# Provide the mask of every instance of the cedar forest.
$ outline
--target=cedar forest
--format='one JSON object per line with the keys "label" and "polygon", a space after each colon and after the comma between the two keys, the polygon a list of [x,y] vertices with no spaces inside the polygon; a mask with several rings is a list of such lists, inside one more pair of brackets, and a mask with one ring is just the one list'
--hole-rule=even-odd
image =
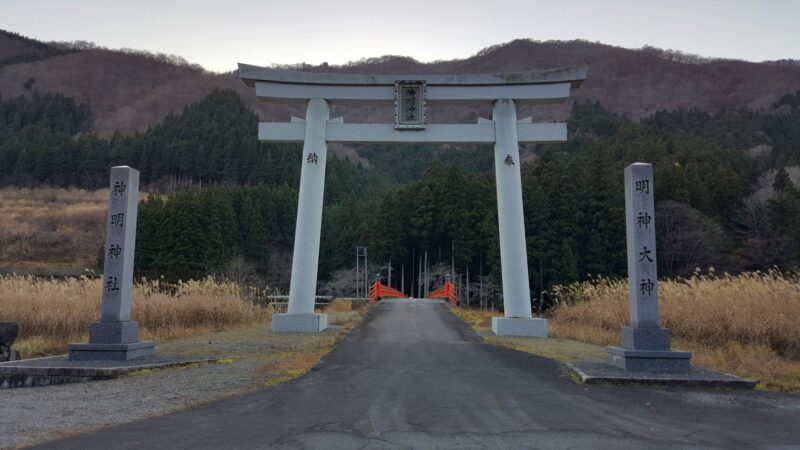
{"label": "cedar forest", "polygon": [[[626,276],[623,167],[638,160],[654,165],[659,273],[667,278],[691,275],[697,268],[731,272],[778,267],[788,271],[800,265],[800,192],[791,179],[800,160],[800,92],[786,95],[766,111],[737,110],[711,114],[694,110],[660,111],[638,123],[608,112],[598,103],[574,104],[569,122],[569,142],[537,147],[535,162],[522,165],[524,203],[531,288],[537,294],[556,285],[598,276],[621,277]],[[130,136],[115,135],[108,141],[88,132],[93,119],[91,108],[59,93],[0,99],[0,185],[102,188],[107,184],[109,167],[125,163],[140,170],[142,184],[152,195],[140,204],[135,267],[139,276],[162,276],[172,281],[220,273],[235,260],[245,261],[257,274],[278,287],[288,286],[286,263],[291,258],[302,147],[258,143],[256,136],[258,118],[233,91],[219,90],[146,131]],[[405,266],[408,289],[421,252],[428,251],[431,259],[499,281],[499,256],[492,147],[471,146],[455,148],[419,145],[397,146],[356,146],[357,153],[369,162],[368,168],[331,155],[328,160],[319,271],[322,281],[354,265],[355,245],[368,245],[370,261]],[[190,188],[162,193],[159,188],[167,178],[191,180]]]}

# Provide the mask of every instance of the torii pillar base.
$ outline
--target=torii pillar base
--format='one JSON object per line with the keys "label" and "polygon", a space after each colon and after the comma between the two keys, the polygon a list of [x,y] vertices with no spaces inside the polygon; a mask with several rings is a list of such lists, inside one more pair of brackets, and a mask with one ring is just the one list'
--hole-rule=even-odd
{"label": "torii pillar base", "polygon": [[522,318],[500,317],[492,317],[492,330],[496,336],[521,336],[547,338],[548,334],[547,325],[547,320],[540,318]]}
{"label": "torii pillar base", "polygon": [[323,331],[328,328],[327,314],[294,314],[289,313],[285,314],[272,314],[272,332],[277,333],[314,333]]}

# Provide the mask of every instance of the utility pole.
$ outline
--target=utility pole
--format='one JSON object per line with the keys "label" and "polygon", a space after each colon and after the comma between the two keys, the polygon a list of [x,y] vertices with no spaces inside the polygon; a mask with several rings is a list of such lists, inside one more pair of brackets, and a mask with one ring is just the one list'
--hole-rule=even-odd
{"label": "utility pole", "polygon": [[540,305],[539,303],[540,308],[542,307],[543,303],[543,294],[544,290],[543,277],[543,267],[541,254],[538,259],[539,259],[539,269],[540,287],[539,285],[540,291]]}
{"label": "utility pole", "polygon": [[413,281],[415,278],[414,274],[415,270],[415,265],[416,265],[414,261],[416,256],[415,253],[415,248],[412,248],[412,252],[411,269],[412,270],[411,275],[411,280],[410,291],[411,297],[415,297],[414,292],[414,285]]}
{"label": "utility pole", "polygon": [[356,285],[356,290],[355,297],[356,299],[360,298],[360,288],[359,284],[360,280],[359,278],[360,274],[359,259],[359,248],[360,247],[356,246],[356,275],[355,273],[356,279],[355,283]]}
{"label": "utility pole", "polygon": [[480,258],[479,267],[479,302],[481,309],[484,309],[485,305],[484,306],[483,285],[483,274],[482,257],[482,253],[481,251],[479,258]]}
{"label": "utility pole", "polygon": [[467,266],[466,271],[466,288],[465,297],[467,305],[468,306],[469,306],[469,302],[470,298],[469,299],[470,283],[469,270],[469,266]]}
{"label": "utility pole", "polygon": [[451,273],[453,274],[457,273],[455,272],[454,253],[454,241],[451,241]]}
{"label": "utility pole", "polygon": [[401,278],[400,291],[401,293],[405,293],[404,273],[404,269],[405,265],[403,264],[401,267]]}
{"label": "utility pole", "polygon": [[387,286],[390,287],[392,287],[392,268],[391,261],[390,259],[387,266],[388,268],[388,282]]}
{"label": "utility pole", "polygon": [[417,287],[417,298],[422,298],[423,296],[421,294],[421,289],[423,278],[422,260],[422,256],[421,253],[418,257],[418,266]]}
{"label": "utility pole", "polygon": [[465,278],[464,274],[459,274],[459,304],[462,308],[466,306],[465,305],[467,297],[465,289]]}
{"label": "utility pole", "polygon": [[428,257],[428,252],[426,248],[425,252],[424,263],[423,268],[424,266],[424,282],[423,280],[424,285],[423,290],[424,288],[424,297],[427,298],[428,296],[428,278],[429,274]]}
{"label": "utility pole", "polygon": [[[368,293],[369,273],[367,258],[367,246],[356,246],[356,298],[366,297]],[[363,257],[363,263],[361,262]]]}

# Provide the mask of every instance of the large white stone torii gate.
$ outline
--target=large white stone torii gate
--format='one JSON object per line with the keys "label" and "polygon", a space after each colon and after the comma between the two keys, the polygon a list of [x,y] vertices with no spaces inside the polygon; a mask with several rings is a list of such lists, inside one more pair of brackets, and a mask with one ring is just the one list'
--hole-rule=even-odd
{"label": "large white stone torii gate", "polygon": [[[587,75],[587,67],[582,67],[493,75],[394,75],[334,74],[283,70],[239,64],[239,76],[248,86],[255,87],[257,96],[265,102],[307,105],[305,120],[294,118],[288,123],[260,123],[258,133],[260,141],[304,143],[288,313],[273,316],[272,327],[273,332],[318,332],[327,328],[327,315],[314,314],[327,147],[327,142],[348,143],[494,143],[502,276],[505,317],[493,319],[493,331],[499,335],[547,336],[547,320],[532,317],[524,225],[518,143],[552,143],[566,141],[567,128],[565,123],[533,123],[532,118],[518,120],[516,106],[558,103],[568,99],[571,89],[579,87]],[[477,124],[426,124],[426,107],[453,104],[493,104],[493,119],[479,119]],[[332,104],[360,104],[395,105],[395,124],[344,123],[342,118],[329,118]]]}

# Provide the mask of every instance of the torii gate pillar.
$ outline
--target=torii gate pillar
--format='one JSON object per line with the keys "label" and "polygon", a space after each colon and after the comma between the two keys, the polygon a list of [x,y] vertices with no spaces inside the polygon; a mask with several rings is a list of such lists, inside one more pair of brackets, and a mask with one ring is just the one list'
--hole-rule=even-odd
{"label": "torii gate pillar", "polygon": [[493,106],[493,120],[495,127],[495,164],[503,295],[504,317],[493,317],[492,322],[492,331],[498,335],[515,335],[541,337],[547,337],[547,320],[539,318],[532,318],[531,300],[528,276],[527,251],[524,224],[516,108],[514,101],[509,99],[496,100]]}
{"label": "torii gate pillar", "polygon": [[328,101],[321,99],[310,99],[307,105],[299,195],[288,309],[287,314],[273,314],[272,319],[272,332],[319,332],[327,328],[327,314],[314,314],[317,279],[327,151],[326,130],[330,112]]}

